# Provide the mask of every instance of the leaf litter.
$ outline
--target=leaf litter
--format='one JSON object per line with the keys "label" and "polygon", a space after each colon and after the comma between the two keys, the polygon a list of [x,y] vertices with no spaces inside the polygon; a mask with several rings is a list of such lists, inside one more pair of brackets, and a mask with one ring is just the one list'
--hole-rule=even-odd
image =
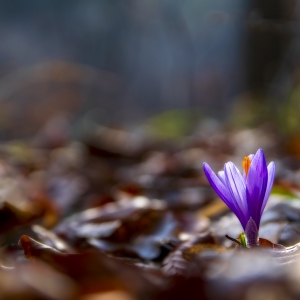
{"label": "leaf litter", "polygon": [[[242,229],[236,218],[214,193],[207,182],[202,169],[202,161],[209,161],[214,169],[221,168],[225,161],[238,161],[241,151],[253,152],[256,147],[257,130],[245,132],[232,132],[218,128],[213,132],[205,132],[206,128],[198,129],[189,137],[151,138],[122,129],[95,125],[75,142],[67,136],[58,144],[46,141],[50,138],[41,131],[33,142],[7,143],[0,146],[0,243],[0,299],[7,299],[165,299],[299,299],[300,261],[300,203],[297,195],[300,188],[297,169],[290,168],[290,161],[280,159],[280,140],[274,140],[272,132],[264,142],[265,150],[280,167],[275,179],[274,191],[261,221],[259,245],[249,249],[242,247],[236,242]],[[258,132],[268,136],[269,132],[262,127]],[[247,139],[247,144],[239,148],[239,142]],[[244,137],[253,136],[252,141]],[[226,239],[226,235],[230,236],[233,240]]]}

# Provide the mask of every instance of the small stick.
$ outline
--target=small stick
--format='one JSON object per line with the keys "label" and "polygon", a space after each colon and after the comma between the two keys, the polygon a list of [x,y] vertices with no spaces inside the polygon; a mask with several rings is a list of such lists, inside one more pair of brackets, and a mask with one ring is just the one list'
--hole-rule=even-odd
{"label": "small stick", "polygon": [[230,240],[236,243],[240,246],[243,246],[238,240],[231,237],[226,234],[225,237]]}

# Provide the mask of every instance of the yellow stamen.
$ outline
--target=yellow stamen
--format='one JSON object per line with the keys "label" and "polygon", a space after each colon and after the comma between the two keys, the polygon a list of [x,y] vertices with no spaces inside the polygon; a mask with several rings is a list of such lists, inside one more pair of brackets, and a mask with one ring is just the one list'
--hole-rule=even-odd
{"label": "yellow stamen", "polygon": [[250,167],[251,161],[249,157],[247,156],[245,156],[243,161],[242,164],[243,167],[247,178],[248,175],[248,172]]}

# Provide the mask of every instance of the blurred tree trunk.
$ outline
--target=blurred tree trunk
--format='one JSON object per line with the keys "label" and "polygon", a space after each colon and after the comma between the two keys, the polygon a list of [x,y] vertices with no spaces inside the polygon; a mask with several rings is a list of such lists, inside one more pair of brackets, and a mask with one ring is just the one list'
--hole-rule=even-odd
{"label": "blurred tree trunk", "polygon": [[291,26],[289,26],[289,22],[292,21],[296,4],[296,0],[249,0],[249,16],[247,24],[246,53],[246,73],[247,89],[254,93],[258,92],[264,94],[268,93],[270,85],[280,66],[284,58],[292,38]]}

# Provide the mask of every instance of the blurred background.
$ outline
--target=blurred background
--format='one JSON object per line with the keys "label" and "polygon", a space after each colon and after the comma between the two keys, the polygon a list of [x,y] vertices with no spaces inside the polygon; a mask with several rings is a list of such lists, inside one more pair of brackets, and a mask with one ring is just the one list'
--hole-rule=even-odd
{"label": "blurred background", "polygon": [[[0,299],[59,299],[71,300],[112,299],[123,300],[152,299],[300,299],[299,280],[300,220],[300,46],[299,1],[293,0],[6,0],[0,0]],[[203,171],[203,162],[207,162],[214,171],[222,169],[225,162],[232,161],[240,168],[244,156],[256,152],[260,147],[265,151],[267,162],[274,161],[276,165],[275,183],[260,228],[260,237],[270,240],[268,245],[275,249],[274,242],[288,247],[288,255],[283,251],[277,262],[268,260],[260,252],[231,252],[235,244],[224,235],[237,238],[242,230],[237,219],[211,188]]]}
{"label": "blurred background", "polygon": [[253,1],[187,0],[102,0],[70,1],[48,0],[8,1],[2,0],[0,7],[0,138],[7,139],[34,136],[49,120],[56,120],[54,126],[63,127],[67,119],[76,135],[89,122],[113,126],[123,126],[131,128],[147,124],[147,128],[178,120],[182,128],[191,128],[189,121],[208,119],[236,126],[255,126],[268,123],[284,136],[297,137],[300,131],[298,112],[300,108],[299,69],[300,54],[299,27],[299,3],[294,0]]}

